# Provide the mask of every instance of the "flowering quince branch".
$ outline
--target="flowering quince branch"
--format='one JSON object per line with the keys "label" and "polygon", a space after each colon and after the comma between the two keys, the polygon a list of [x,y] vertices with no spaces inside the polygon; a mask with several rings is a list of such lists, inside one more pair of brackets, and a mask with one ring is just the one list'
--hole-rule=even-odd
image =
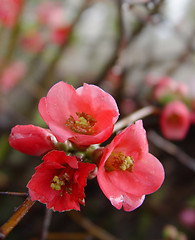
{"label": "flowering quince branch", "polygon": [[131,124],[139,119],[141,119],[148,116],[152,114],[156,114],[159,113],[159,109],[157,107],[151,106],[147,106],[143,108],[138,110],[121,120],[116,123],[114,127],[113,133],[115,133],[119,131],[125,127]]}
{"label": "flowering quince branch", "polygon": [[25,215],[28,211],[33,205],[35,202],[31,200],[30,196],[28,196],[21,206],[17,209],[17,210],[10,218],[7,222],[0,227],[0,239],[4,239],[12,230],[20,221]]}
{"label": "flowering quince branch", "polygon": [[8,195],[17,196],[26,197],[29,195],[26,193],[12,192],[0,192],[0,195]]}
{"label": "flowering quince branch", "polygon": [[[146,195],[154,192],[160,187],[164,179],[164,170],[158,159],[148,152],[148,144],[145,131],[141,120],[137,121],[116,135],[112,142],[105,147],[99,147],[99,145],[109,138],[113,132],[114,127],[119,115],[118,108],[113,97],[95,85],[91,85],[85,84],[81,87],[75,90],[71,85],[63,82],[59,82],[50,89],[46,97],[42,98],[39,103],[39,110],[40,114],[50,128],[46,129],[31,125],[22,126],[18,125],[12,129],[9,139],[10,145],[14,148],[26,154],[38,156],[43,156],[43,161],[40,165],[36,167],[36,171],[27,185],[31,201],[37,201],[46,204],[47,208],[56,211],[62,212],[74,209],[80,211],[80,204],[85,206],[85,196],[84,189],[87,184],[87,180],[97,176],[98,183],[105,196],[109,199],[113,206],[120,210],[123,206],[124,211],[132,211],[142,204]],[[115,132],[129,124],[127,121],[134,121],[140,118],[156,112],[156,108],[150,106],[138,111],[127,119],[116,124]]]}

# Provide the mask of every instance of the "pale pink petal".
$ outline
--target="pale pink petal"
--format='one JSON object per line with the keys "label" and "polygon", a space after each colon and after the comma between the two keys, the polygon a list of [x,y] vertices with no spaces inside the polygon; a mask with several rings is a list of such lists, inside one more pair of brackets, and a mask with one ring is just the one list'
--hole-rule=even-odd
{"label": "pale pink petal", "polygon": [[167,139],[174,140],[182,140],[186,135],[190,126],[190,121],[191,121],[190,117],[190,113],[188,109],[185,104],[179,101],[175,101],[168,103],[163,109],[160,118],[160,126],[163,134]]}
{"label": "pale pink petal", "polygon": [[107,174],[110,179],[114,186],[115,185],[123,192],[131,193],[131,194],[139,196],[148,194],[152,193],[158,189],[161,185],[164,180],[164,170],[161,163],[152,155],[148,153],[143,157],[144,158],[134,163],[134,168],[133,173],[126,171],[116,171],[108,172]]}
{"label": "pale pink petal", "polygon": [[139,207],[141,205],[142,205],[143,202],[145,198],[145,195],[141,196],[137,196],[130,194],[125,194],[124,197],[124,201],[123,208],[124,210],[130,212],[128,211],[132,211]]}

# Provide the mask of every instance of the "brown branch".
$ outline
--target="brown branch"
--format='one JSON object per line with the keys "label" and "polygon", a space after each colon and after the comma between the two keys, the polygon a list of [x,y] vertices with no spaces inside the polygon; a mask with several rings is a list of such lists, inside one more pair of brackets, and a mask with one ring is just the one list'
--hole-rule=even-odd
{"label": "brown branch", "polygon": [[0,195],[7,195],[16,196],[27,197],[28,195],[28,193],[12,192],[0,192]]}
{"label": "brown branch", "polygon": [[158,108],[157,108],[153,106],[148,106],[143,108],[139,110],[138,110],[124,118],[124,119],[121,120],[116,123],[114,128],[113,133],[115,133],[127,126],[131,124],[137,120],[141,119],[148,116],[152,114],[157,114],[159,112]]}
{"label": "brown branch", "polygon": [[9,220],[0,227],[0,239],[5,239],[6,237],[13,229],[21,220],[33,205],[35,202],[31,200],[30,196],[28,196],[21,206],[17,209],[17,210],[9,219]]}
{"label": "brown branch", "polygon": [[158,135],[156,132],[151,130],[148,134],[147,134],[150,141],[156,146],[162,150],[173,156],[184,165],[188,168],[193,171],[195,171],[195,159],[194,159],[186,154],[186,153],[182,151],[179,147]]}
{"label": "brown branch", "polygon": [[117,238],[106,231],[98,226],[91,222],[88,218],[84,217],[80,214],[75,211],[71,211],[70,213],[69,211],[69,216],[76,222],[85,229],[92,235],[97,238],[101,240],[118,240]]}

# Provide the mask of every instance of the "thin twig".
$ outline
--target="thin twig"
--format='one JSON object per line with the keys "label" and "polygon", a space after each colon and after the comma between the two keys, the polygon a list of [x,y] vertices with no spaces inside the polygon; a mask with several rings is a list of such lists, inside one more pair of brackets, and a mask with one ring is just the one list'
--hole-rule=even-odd
{"label": "thin twig", "polygon": [[35,202],[31,200],[30,196],[28,196],[21,206],[17,209],[17,210],[9,219],[9,220],[0,227],[0,239],[5,239],[6,237],[13,229],[21,220],[33,205]]}
{"label": "thin twig", "polygon": [[127,126],[131,124],[137,120],[141,119],[148,116],[152,114],[154,114],[158,113],[159,109],[153,106],[148,106],[143,108],[139,110],[138,110],[124,118],[124,119],[121,120],[116,123],[114,128],[113,133],[115,133]]}
{"label": "thin twig", "polygon": [[28,195],[28,193],[14,192],[0,192],[0,195],[7,195],[16,196],[27,197]]}
{"label": "thin twig", "polygon": [[46,208],[46,211],[44,220],[43,229],[42,233],[41,240],[46,240],[48,239],[48,235],[49,227],[51,222],[52,214],[53,211],[50,209]]}
{"label": "thin twig", "polygon": [[70,211],[72,212],[69,212],[69,216],[76,222],[85,229],[92,235],[97,238],[101,240],[118,240],[117,238],[106,231],[93,223],[87,218],[82,216],[82,215],[74,211]]}
{"label": "thin twig", "polygon": [[183,164],[190,169],[190,170],[195,171],[195,159],[194,159],[181,150],[179,147],[158,135],[156,132],[151,130],[152,131],[149,131],[147,135],[150,141],[159,148],[164,151],[173,156],[177,159]]}

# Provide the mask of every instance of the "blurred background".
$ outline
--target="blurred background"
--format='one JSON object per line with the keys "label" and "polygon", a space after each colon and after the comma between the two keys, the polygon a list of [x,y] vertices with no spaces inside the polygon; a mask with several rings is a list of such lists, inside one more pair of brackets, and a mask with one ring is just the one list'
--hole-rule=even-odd
{"label": "blurred background", "polygon": [[[13,149],[9,145],[8,138],[12,127],[18,124],[33,124],[38,126],[47,127],[38,112],[38,103],[41,97],[46,95],[51,86],[60,81],[64,81],[77,88],[85,82],[99,86],[112,95],[116,100],[119,107],[121,119],[139,109],[152,105],[162,109],[164,105],[153,93],[157,82],[163,77],[171,78],[178,84],[184,85],[185,97],[193,117],[195,112],[195,0],[189,0],[42,0],[0,0],[0,191],[21,192],[27,192],[26,186],[32,175],[35,167],[41,163],[40,157],[27,156]],[[173,140],[165,140],[161,132],[159,124],[159,114],[154,114],[143,119],[145,128],[148,134],[150,152],[156,156],[162,163],[165,169],[166,177],[162,187],[154,194],[147,196],[142,206],[133,212],[125,212],[114,208],[100,190],[96,179],[89,181],[86,190],[86,206],[81,208],[80,215],[75,215],[74,211],[62,213],[55,212],[52,215],[48,239],[101,239],[106,240],[105,235],[101,238],[91,232],[95,225],[102,234],[106,231],[110,233],[107,239],[138,240],[178,240],[195,239],[195,179],[194,175],[195,153],[195,122],[194,118],[185,137],[179,141]],[[41,239],[46,210],[45,205],[37,202],[25,217],[6,239]],[[23,201],[23,197],[0,195],[0,224],[6,222],[13,212]],[[90,225],[82,225],[86,220]]]}

